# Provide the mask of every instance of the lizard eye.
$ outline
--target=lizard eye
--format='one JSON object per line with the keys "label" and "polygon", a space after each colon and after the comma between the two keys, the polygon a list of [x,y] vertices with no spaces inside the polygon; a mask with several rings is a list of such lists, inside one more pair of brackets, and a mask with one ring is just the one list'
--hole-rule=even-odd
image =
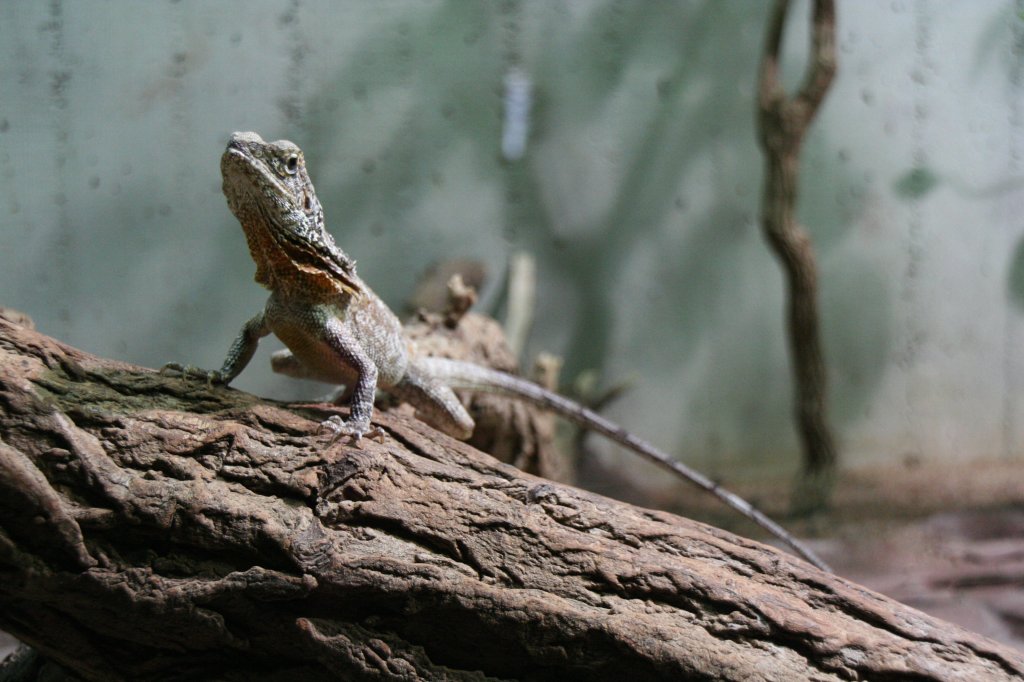
{"label": "lizard eye", "polygon": [[298,158],[295,154],[291,156],[289,156],[286,162],[286,169],[289,174],[293,174],[296,172],[298,163]]}

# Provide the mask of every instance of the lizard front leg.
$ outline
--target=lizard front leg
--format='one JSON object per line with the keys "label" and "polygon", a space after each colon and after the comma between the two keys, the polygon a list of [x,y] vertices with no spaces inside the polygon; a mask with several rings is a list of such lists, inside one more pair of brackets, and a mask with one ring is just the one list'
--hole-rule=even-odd
{"label": "lizard front leg", "polygon": [[165,374],[173,372],[177,372],[183,375],[204,379],[211,384],[229,384],[247,365],[253,356],[261,338],[269,334],[270,329],[266,322],[264,312],[260,312],[245,323],[230,347],[220,370],[205,370],[189,365],[182,365],[178,363],[168,363],[163,366],[160,371]]}
{"label": "lizard front leg", "polygon": [[322,423],[322,427],[333,431],[340,436],[351,436],[355,442],[371,431],[371,421],[377,385],[378,369],[375,363],[344,322],[335,317],[331,317],[323,321],[322,330],[322,339],[336,356],[339,362],[351,369],[356,378],[351,387],[351,395],[349,403],[349,418],[344,420],[334,415]]}

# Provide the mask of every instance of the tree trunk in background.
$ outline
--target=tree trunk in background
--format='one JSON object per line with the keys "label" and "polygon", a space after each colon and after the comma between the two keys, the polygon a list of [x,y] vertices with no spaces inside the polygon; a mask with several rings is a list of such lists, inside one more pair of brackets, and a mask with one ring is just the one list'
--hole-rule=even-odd
{"label": "tree trunk in background", "polygon": [[[88,355],[0,317],[0,625],[48,659],[89,680],[148,679],[461,679],[716,680],[965,679],[1010,680],[1024,676],[1024,657],[1003,646],[913,610],[759,543],[664,513],[648,511],[522,473],[421,424],[392,414],[377,415],[386,436],[350,447],[317,432],[327,406],[286,408],[243,393],[174,378]],[[0,670],[0,679],[54,679],[54,667],[29,658]]]}
{"label": "tree trunk in background", "polygon": [[813,12],[812,53],[803,86],[795,97],[787,98],[779,80],[779,53],[789,4],[788,0],[777,0],[771,13],[759,81],[759,131],[766,158],[762,218],[762,226],[768,242],[785,270],[789,300],[787,315],[789,343],[795,383],[795,413],[803,454],[802,474],[793,496],[793,510],[798,513],[809,513],[827,506],[835,481],[837,450],[827,419],[826,400],[826,372],[820,340],[815,253],[809,236],[796,219],[801,143],[831,82],[836,68],[834,3],[830,0],[815,0]]}

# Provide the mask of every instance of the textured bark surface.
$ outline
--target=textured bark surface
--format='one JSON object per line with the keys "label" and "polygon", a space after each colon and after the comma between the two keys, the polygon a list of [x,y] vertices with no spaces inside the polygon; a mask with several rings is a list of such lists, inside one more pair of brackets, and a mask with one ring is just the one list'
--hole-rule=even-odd
{"label": "textured bark surface", "polygon": [[90,356],[0,317],[0,626],[85,679],[718,679],[745,680],[855,679],[984,680],[1021,679],[1024,659],[1010,649],[920,613],[753,541],[671,515],[645,510],[532,477],[405,418],[381,414],[384,442],[364,441],[357,449],[317,434],[322,409],[279,406],[230,389],[217,389]]}

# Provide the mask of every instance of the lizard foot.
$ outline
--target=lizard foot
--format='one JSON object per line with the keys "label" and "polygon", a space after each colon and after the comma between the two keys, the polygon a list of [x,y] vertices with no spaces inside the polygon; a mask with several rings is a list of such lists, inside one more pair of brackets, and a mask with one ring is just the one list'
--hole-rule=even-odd
{"label": "lizard foot", "polygon": [[384,432],[380,427],[372,425],[369,421],[345,420],[335,415],[320,423],[320,432],[330,432],[334,434],[330,444],[333,444],[342,438],[348,437],[353,444],[357,444],[363,436],[375,439],[379,442],[383,442]]}
{"label": "lizard foot", "polygon": [[160,375],[171,376],[178,376],[188,379],[197,379],[206,381],[207,385],[211,387],[214,385],[223,385],[227,383],[224,378],[221,372],[216,370],[206,370],[190,365],[184,365],[172,362],[164,365],[159,371]]}

